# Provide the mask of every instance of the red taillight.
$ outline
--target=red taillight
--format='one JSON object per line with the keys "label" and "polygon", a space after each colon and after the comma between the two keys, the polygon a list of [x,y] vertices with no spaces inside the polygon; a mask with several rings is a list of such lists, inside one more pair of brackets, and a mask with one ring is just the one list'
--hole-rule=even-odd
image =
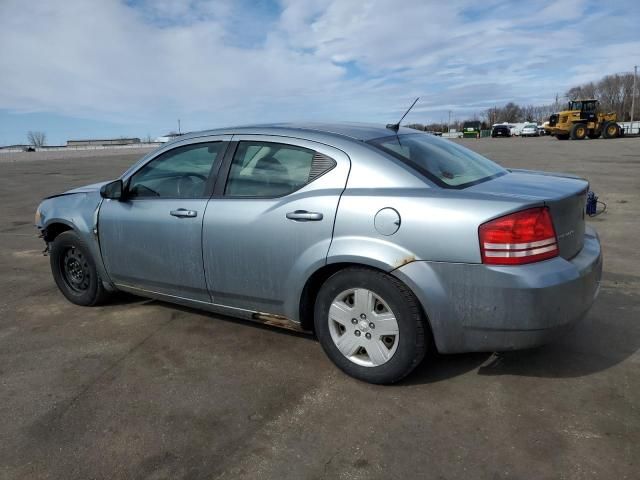
{"label": "red taillight", "polygon": [[516,265],[534,262],[552,258],[558,255],[557,241],[550,213],[548,207],[539,207],[525,210],[501,217],[483,224],[479,228],[480,249],[483,263],[501,265]]}

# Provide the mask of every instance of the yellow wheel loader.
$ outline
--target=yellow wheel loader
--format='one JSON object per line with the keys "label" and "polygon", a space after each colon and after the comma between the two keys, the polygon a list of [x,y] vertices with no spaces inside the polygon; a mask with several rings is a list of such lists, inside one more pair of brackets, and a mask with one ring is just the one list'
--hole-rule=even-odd
{"label": "yellow wheel loader", "polygon": [[594,139],[601,136],[606,139],[615,138],[621,136],[621,129],[617,122],[617,118],[616,113],[603,113],[599,111],[598,100],[592,99],[586,99],[584,100],[573,100],[569,102],[567,110],[556,113],[550,116],[548,124],[545,127],[545,132],[549,135],[553,135],[560,140],[581,140],[587,137]]}

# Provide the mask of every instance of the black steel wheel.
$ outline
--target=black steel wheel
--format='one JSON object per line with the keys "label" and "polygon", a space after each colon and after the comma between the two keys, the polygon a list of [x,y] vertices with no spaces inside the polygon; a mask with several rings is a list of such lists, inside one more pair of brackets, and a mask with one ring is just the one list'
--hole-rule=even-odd
{"label": "black steel wheel", "polygon": [[60,256],[59,260],[61,264],[59,267],[62,273],[62,276],[68,288],[77,293],[84,293],[89,287],[92,274],[87,259],[81,251],[74,246],[69,246],[64,248],[64,253]]}
{"label": "black steel wheel", "polygon": [[104,287],[98,273],[89,249],[83,240],[74,231],[66,231],[56,237],[50,247],[50,265],[54,279],[59,289],[68,300],[75,304],[85,306],[91,306],[101,304],[108,298],[109,294]]}

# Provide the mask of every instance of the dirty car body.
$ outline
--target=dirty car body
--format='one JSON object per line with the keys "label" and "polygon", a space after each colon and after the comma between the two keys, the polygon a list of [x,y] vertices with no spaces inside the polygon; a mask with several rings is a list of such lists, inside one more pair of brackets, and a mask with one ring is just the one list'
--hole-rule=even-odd
{"label": "dirty car body", "polygon": [[[589,183],[579,178],[531,171],[507,170],[448,140],[402,128],[397,131],[365,124],[283,124],[207,131],[185,135],[145,156],[114,182],[78,188],[42,201],[35,220],[46,242],[52,245],[59,234],[70,231],[81,239],[93,261],[104,291],[123,291],[229,315],[312,331],[320,311],[315,302],[324,285],[346,268],[376,275],[414,298],[428,336],[440,353],[513,350],[544,344],[585,315],[597,294],[603,262],[597,233],[586,224],[583,211]],[[539,241],[491,243],[519,221],[533,223],[533,233],[549,237]],[[330,332],[336,342],[346,330],[363,339],[377,337],[363,310],[353,322]],[[404,308],[401,301],[393,303],[374,284],[372,304],[382,313]],[[354,368],[378,367],[378,359],[365,357],[367,349],[351,345]],[[403,337],[399,318],[382,357],[399,356],[391,342]],[[360,291],[346,288],[347,301],[327,304],[329,319],[335,305],[353,306]],[[123,192],[110,195],[109,188],[120,188]],[[65,257],[63,267],[77,264]],[[370,381],[387,382],[382,375]]]}

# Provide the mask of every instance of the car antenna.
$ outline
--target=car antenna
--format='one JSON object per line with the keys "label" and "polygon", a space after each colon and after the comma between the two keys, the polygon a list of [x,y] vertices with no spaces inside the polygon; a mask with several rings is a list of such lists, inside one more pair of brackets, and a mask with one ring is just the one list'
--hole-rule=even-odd
{"label": "car antenna", "polygon": [[397,132],[399,130],[401,121],[402,121],[411,110],[417,102],[418,101],[420,97],[417,97],[412,104],[396,124],[388,124],[387,123],[386,128],[393,130]]}

